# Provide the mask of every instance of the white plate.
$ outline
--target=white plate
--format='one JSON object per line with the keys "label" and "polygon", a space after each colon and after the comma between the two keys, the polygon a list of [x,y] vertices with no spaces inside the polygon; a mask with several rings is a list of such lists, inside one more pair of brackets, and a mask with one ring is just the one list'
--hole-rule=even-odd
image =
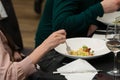
{"label": "white plate", "polygon": [[[107,13],[102,16],[104,17],[98,17],[97,20],[106,24],[113,25],[114,25],[115,18],[119,16],[120,16],[120,11],[115,11],[117,12]],[[120,27],[120,24],[118,24],[119,25]]]}
{"label": "white plate", "polygon": [[61,54],[70,58],[76,59],[80,58],[85,59],[89,59],[96,58],[109,53],[110,51],[106,46],[105,41],[101,39],[91,38],[70,38],[66,40],[68,44],[71,48],[72,50],[76,50],[80,48],[84,45],[85,45],[92,49],[93,51],[94,49],[94,56],[77,56],[68,54],[66,50],[66,46],[64,42],[64,44],[61,44],[55,48],[56,51]]}

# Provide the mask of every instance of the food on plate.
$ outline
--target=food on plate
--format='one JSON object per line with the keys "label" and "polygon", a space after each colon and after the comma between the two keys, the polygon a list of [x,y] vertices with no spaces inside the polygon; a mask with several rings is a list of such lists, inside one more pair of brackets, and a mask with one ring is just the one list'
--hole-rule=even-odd
{"label": "food on plate", "polygon": [[120,16],[119,16],[117,17],[116,17],[114,22],[112,23],[116,24],[120,24]]}
{"label": "food on plate", "polygon": [[71,56],[72,55],[81,56],[93,56],[94,54],[94,50],[90,50],[92,49],[85,45],[83,46],[77,50],[74,50],[70,51]]}
{"label": "food on plate", "polygon": [[116,24],[120,24],[120,21],[115,21],[112,23]]}

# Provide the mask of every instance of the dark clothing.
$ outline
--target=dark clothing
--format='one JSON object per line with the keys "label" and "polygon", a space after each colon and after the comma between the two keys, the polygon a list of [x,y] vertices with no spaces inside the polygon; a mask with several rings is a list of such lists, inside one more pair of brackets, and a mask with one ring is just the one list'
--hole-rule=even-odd
{"label": "dark clothing", "polygon": [[67,38],[76,37],[86,37],[87,35],[88,29],[91,24],[93,24],[98,25],[98,21],[97,23],[96,18],[99,16],[103,16],[104,13],[102,5],[100,4],[100,0],[47,0],[46,3],[41,19],[39,24],[38,27],[35,39],[36,44],[35,42],[35,45],[36,47],[40,44],[53,32],[60,29],[65,29],[67,33]]}

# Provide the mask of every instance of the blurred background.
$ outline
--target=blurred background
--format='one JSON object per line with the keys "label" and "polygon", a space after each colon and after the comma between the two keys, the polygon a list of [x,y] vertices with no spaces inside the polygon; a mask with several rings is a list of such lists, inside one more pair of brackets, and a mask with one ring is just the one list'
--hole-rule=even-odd
{"label": "blurred background", "polygon": [[[34,10],[34,0],[12,0],[15,11],[18,21],[20,28],[21,33],[23,41],[23,43],[24,47],[33,48],[34,48],[34,43],[35,33],[39,22],[40,16],[42,14],[37,14]],[[44,2],[43,5],[44,7]]]}

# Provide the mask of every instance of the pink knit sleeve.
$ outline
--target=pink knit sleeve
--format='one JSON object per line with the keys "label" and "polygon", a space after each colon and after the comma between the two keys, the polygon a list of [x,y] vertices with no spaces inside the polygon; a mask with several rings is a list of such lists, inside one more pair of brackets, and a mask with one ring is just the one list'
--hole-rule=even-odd
{"label": "pink knit sleeve", "polygon": [[31,59],[28,57],[30,56],[27,57],[20,62],[17,62],[13,63],[16,68],[17,72],[18,79],[20,79],[21,78],[21,80],[22,80],[22,77],[23,78],[26,77],[24,78],[28,77],[28,76],[36,71],[35,65],[33,64],[32,63]]}

